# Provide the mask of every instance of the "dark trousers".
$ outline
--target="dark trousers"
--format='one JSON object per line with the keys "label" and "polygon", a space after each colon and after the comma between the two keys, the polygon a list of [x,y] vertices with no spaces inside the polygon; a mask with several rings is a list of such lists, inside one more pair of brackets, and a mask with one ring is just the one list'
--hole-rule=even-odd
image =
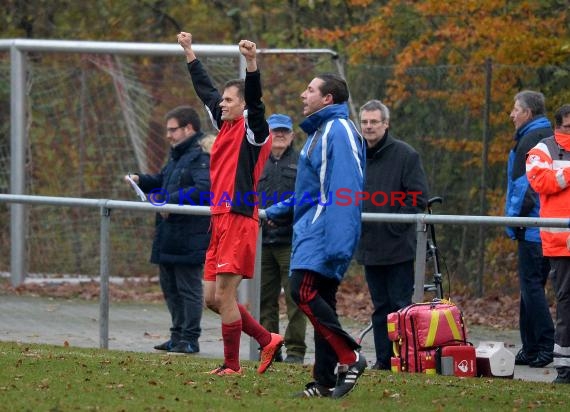
{"label": "dark trousers", "polygon": [[335,368],[338,362],[338,358],[334,349],[325,338],[325,334],[333,334],[337,337],[344,340],[353,350],[361,348],[352,337],[344,330],[340,324],[336,310],[336,294],[340,283],[335,279],[331,279],[314,272],[308,271],[294,270],[291,274],[290,281],[292,298],[308,317],[314,328],[315,356],[315,363],[313,369],[313,377],[316,382],[327,387],[335,387],[336,381]]}
{"label": "dark trousers", "polygon": [[279,298],[282,289],[284,289],[288,321],[284,337],[287,355],[304,357],[306,352],[305,338],[306,334],[306,316],[292,299],[290,291],[289,273],[291,254],[291,245],[264,245],[262,249],[261,262],[260,307],[260,324],[270,332],[279,333]]}
{"label": "dark trousers", "polygon": [[412,300],[414,284],[414,260],[408,261],[391,265],[375,265],[365,266],[365,275],[374,309],[372,316],[372,320],[376,358],[377,362],[382,368],[389,369],[392,352],[393,343],[388,339],[387,324],[387,315],[411,304]]}
{"label": "dark trousers", "polygon": [[195,343],[197,343],[201,333],[201,322],[203,307],[203,302],[202,265],[172,264],[159,264],[160,276],[160,283],[167,307],[171,315],[172,325],[170,329],[172,342],[176,344],[181,341]]}
{"label": "dark trousers", "polygon": [[559,374],[566,378],[570,378],[570,256],[550,258],[551,266],[555,273],[554,280],[554,287],[556,294],[556,325],[555,329],[554,366],[557,367]]}
{"label": "dark trousers", "polygon": [[520,286],[520,312],[519,325],[522,345],[524,352],[532,358],[538,351],[552,352],[554,344],[554,327],[544,289],[550,272],[550,265],[547,259],[543,257],[541,243],[518,240],[518,270]]}

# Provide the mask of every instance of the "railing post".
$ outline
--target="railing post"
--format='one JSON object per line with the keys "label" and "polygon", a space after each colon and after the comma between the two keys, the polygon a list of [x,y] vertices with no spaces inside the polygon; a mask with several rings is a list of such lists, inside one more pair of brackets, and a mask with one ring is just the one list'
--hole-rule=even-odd
{"label": "railing post", "polygon": [[[254,272],[254,277],[248,283],[248,295],[249,309],[252,316],[259,321],[260,317],[260,295],[261,273],[262,238],[262,228],[260,227],[257,239]],[[258,360],[258,343],[252,338],[250,338],[249,356],[249,360],[255,361]]]}
{"label": "railing post", "polygon": [[427,232],[427,227],[424,221],[425,214],[418,214],[416,218],[416,230],[417,234],[416,239],[416,251],[414,277],[414,293],[412,299],[414,303],[419,303],[423,301],[424,297],[424,286],[425,280],[426,258]]}
{"label": "railing post", "polygon": [[[27,82],[26,77],[26,53],[12,46],[10,52],[11,67],[10,88],[10,127],[11,131],[10,152],[10,193],[16,195],[23,195],[26,191],[26,173],[25,169],[26,159],[25,151],[27,146],[26,117]],[[27,272],[26,252],[27,248],[26,238],[28,223],[26,217],[26,205],[20,204],[10,204],[10,213],[11,275],[12,286],[19,286],[24,283]]]}
{"label": "railing post", "polygon": [[103,349],[108,349],[109,325],[109,267],[110,235],[110,222],[111,210],[105,206],[101,206],[100,235],[100,313],[99,318],[100,348]]}

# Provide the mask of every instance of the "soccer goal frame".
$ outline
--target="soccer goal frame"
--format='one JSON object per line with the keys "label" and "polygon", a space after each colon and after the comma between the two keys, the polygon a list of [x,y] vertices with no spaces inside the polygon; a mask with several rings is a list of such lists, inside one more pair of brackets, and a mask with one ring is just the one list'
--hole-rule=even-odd
{"label": "soccer goal frame", "polygon": [[[27,55],[34,52],[51,53],[77,53],[152,56],[183,56],[183,51],[178,44],[91,41],[16,39],[0,40],[0,51],[9,51],[10,57],[10,194],[26,195],[26,175],[25,171],[27,139],[26,128],[27,86]],[[11,277],[13,286],[23,284],[27,273],[27,264],[26,260],[27,244],[25,235],[27,231],[26,208],[25,204],[10,204],[10,242],[11,246],[10,261]],[[245,72],[245,59],[241,56],[237,45],[194,45],[193,48],[198,56],[231,57],[238,57],[240,62],[239,77],[243,77]],[[343,67],[338,54],[330,49],[299,49],[258,49],[259,54],[315,54],[330,55],[340,75],[345,77]],[[355,116],[354,106],[350,104],[351,114]]]}

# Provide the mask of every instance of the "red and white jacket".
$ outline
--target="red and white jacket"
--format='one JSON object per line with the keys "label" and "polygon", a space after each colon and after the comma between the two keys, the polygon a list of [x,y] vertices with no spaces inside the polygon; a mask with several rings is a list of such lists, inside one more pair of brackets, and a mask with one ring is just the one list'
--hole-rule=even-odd
{"label": "red and white jacket", "polygon": [[[528,152],[526,163],[526,173],[530,184],[540,197],[540,217],[551,218],[570,218],[570,134],[565,134],[556,130],[553,137],[546,138]],[[552,257],[557,256],[570,256],[570,228],[553,228],[541,227],[540,232],[544,256]]]}

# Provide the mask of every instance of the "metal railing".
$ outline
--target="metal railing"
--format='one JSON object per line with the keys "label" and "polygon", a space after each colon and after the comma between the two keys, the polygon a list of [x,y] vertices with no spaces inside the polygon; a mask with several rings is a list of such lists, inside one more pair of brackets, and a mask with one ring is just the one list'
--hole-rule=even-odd
{"label": "metal railing", "polygon": [[[125,210],[149,212],[156,213],[158,207],[149,203],[103,199],[92,199],[22,195],[0,194],[0,203],[47,205],[62,207],[75,207],[98,208],[100,212],[100,315],[99,321],[100,348],[108,349],[109,315],[109,277],[111,214],[111,210]],[[426,264],[427,225],[435,224],[482,225],[494,226],[549,227],[570,228],[570,218],[525,218],[455,215],[362,213],[362,222],[386,222],[415,223],[417,235],[415,266],[414,293],[413,302],[423,302]],[[240,291],[240,297],[246,300],[254,317],[259,318],[260,264],[261,258],[261,230],[258,237],[254,277],[252,281],[244,283],[248,286]],[[171,205],[160,206],[160,211],[183,214],[210,215],[210,208],[207,206]],[[257,345],[251,338],[250,343],[250,360],[257,359]],[[15,287],[23,283],[25,279],[12,277],[12,283]],[[264,210],[259,210],[260,218],[265,218]]]}
{"label": "metal railing", "polygon": [[[28,52],[45,52],[131,55],[140,56],[184,56],[184,50],[177,44],[95,41],[62,40],[48,39],[0,39],[0,51],[9,51],[10,61],[10,193],[23,196],[26,192],[26,150],[28,138],[26,133],[28,90],[26,83],[28,76]],[[22,206],[17,203],[11,206],[10,215],[11,241],[11,271],[13,276],[22,276],[26,271],[24,264],[25,240],[23,235],[26,231],[27,223]],[[237,77],[245,77],[245,58],[241,56],[237,45],[212,45],[204,44],[192,46],[198,56],[226,56],[239,58],[240,67]],[[266,55],[301,54],[318,54],[331,56],[340,74],[343,74],[343,68],[337,53],[330,49],[259,49],[257,53]],[[353,117],[356,113],[351,101],[349,100]]]}

